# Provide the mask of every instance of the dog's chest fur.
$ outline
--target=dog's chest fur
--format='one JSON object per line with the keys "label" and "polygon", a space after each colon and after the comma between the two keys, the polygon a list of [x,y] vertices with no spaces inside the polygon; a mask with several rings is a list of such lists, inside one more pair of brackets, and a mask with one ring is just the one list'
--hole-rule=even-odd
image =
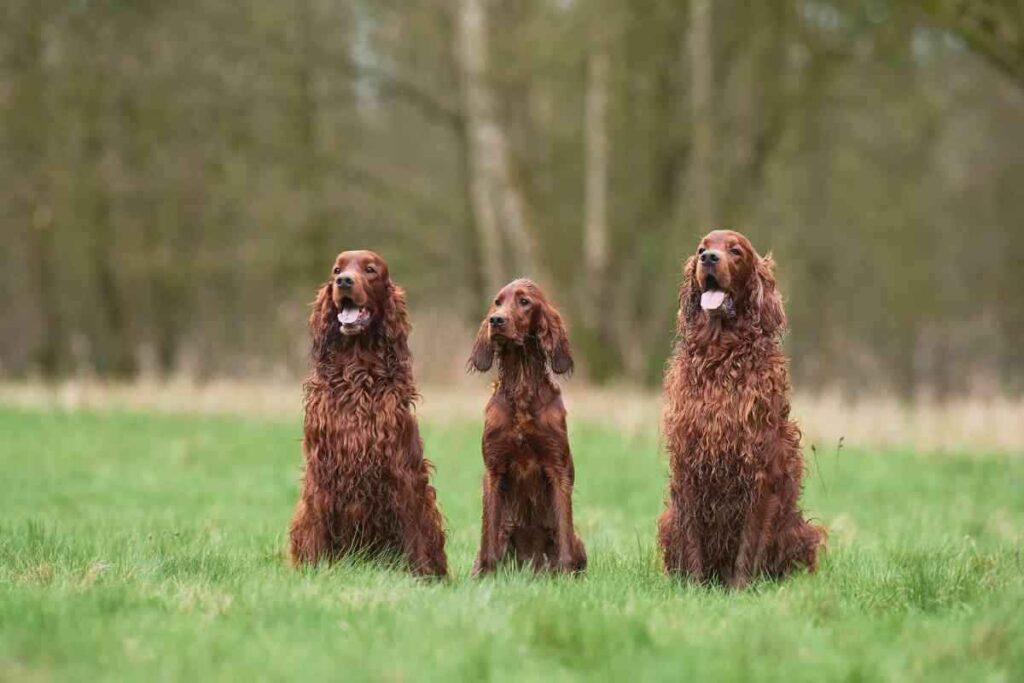
{"label": "dog's chest fur", "polygon": [[701,356],[681,355],[674,360],[666,388],[667,398],[665,431],[685,445],[679,452],[685,461],[710,461],[719,463],[719,470],[728,461],[755,463],[762,459],[766,437],[775,431],[785,419],[784,411],[788,386],[784,366],[776,363],[774,356],[740,348],[712,360]]}

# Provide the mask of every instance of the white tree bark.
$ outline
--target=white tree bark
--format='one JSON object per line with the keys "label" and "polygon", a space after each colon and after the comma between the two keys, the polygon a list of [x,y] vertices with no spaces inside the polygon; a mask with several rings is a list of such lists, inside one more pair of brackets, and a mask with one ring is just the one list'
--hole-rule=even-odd
{"label": "white tree bark", "polygon": [[691,0],[690,9],[690,58],[692,93],[693,141],[693,161],[692,172],[694,205],[694,215],[699,233],[704,233],[714,228],[715,214],[713,157],[714,153],[714,133],[712,112],[713,64],[711,0]]}
{"label": "white tree bark", "polygon": [[601,301],[605,292],[604,283],[607,276],[610,244],[607,213],[608,173],[609,164],[607,118],[608,99],[609,55],[603,44],[595,38],[588,59],[584,119],[585,153],[584,223],[584,250],[585,270],[588,284],[584,291],[584,314],[588,327],[594,327],[599,323]]}
{"label": "white tree bark", "polygon": [[500,143],[500,132],[493,121],[491,96],[484,82],[485,75],[487,43],[485,18],[482,0],[460,0],[457,34],[457,54],[462,74],[462,84],[468,140],[470,196],[484,264],[484,281],[491,292],[497,291],[504,283],[505,275],[501,252],[501,238],[498,214],[493,199],[492,179],[496,157],[492,150]]}
{"label": "white tree bark", "polygon": [[496,101],[492,87],[488,80],[488,37],[486,0],[459,0],[457,36],[457,53],[462,73],[463,93],[467,125],[471,195],[475,222],[479,233],[485,266],[485,280],[494,292],[503,285],[508,276],[508,259],[503,258],[503,236],[516,255],[514,266],[523,274],[535,273],[537,268],[537,250],[528,223],[526,198],[511,173],[507,136],[497,116]]}

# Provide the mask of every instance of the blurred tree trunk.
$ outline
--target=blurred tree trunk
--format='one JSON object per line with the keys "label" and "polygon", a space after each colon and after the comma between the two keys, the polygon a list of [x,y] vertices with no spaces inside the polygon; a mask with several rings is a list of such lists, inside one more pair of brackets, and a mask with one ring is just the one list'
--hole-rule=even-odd
{"label": "blurred tree trunk", "polygon": [[714,124],[712,116],[712,105],[714,66],[712,9],[710,0],[690,0],[690,47],[693,127],[694,133],[694,150],[692,171],[694,204],[694,217],[699,231],[703,233],[712,229],[715,223],[714,170]]}
{"label": "blurred tree trunk", "polygon": [[721,184],[718,190],[718,220],[725,226],[743,230],[748,228],[748,223],[765,182],[766,168],[784,138],[792,111],[792,99],[787,86],[787,48],[791,43],[787,31],[788,13],[793,10],[784,3],[763,3],[751,7],[743,21],[732,21],[732,28],[739,27],[738,49],[722,65],[722,73],[729,72],[728,84],[737,94],[736,115],[734,125],[723,138],[722,146],[731,148],[731,155],[723,149],[719,155],[725,159],[725,168],[721,170]]}
{"label": "blurred tree trunk", "polygon": [[460,0],[458,16],[457,49],[461,73],[470,159],[470,189],[474,216],[484,257],[485,279],[493,292],[503,285],[510,275],[503,249],[504,244],[510,247],[515,255],[513,266],[521,273],[537,273],[539,264],[536,245],[528,221],[527,201],[523,189],[511,171],[508,137],[498,116],[495,97],[488,75],[488,60],[489,44],[486,0]]}
{"label": "blurred tree trunk", "polygon": [[124,284],[123,271],[125,245],[121,243],[117,222],[118,188],[126,185],[128,172],[121,152],[133,130],[126,131],[112,124],[115,114],[119,120],[127,120],[121,106],[127,97],[121,95],[122,84],[116,79],[107,79],[101,70],[105,61],[115,62],[121,43],[116,37],[116,29],[124,25],[117,15],[90,37],[97,63],[89,77],[92,81],[82,94],[82,120],[85,130],[81,153],[83,164],[76,174],[81,180],[81,206],[88,208],[79,219],[83,232],[92,230],[88,256],[92,261],[91,266],[98,315],[92,320],[80,322],[91,341],[84,351],[87,355],[78,361],[89,363],[87,368],[78,367],[78,371],[97,371],[117,377],[130,378],[137,372],[137,345],[134,334],[131,307]]}
{"label": "blurred tree trunk", "polygon": [[606,44],[598,36],[591,40],[587,63],[587,74],[584,113],[585,162],[584,215],[584,254],[586,281],[584,289],[584,319],[587,327],[598,328],[607,317],[599,314],[605,298],[610,241],[607,210],[609,145],[607,115],[608,103],[609,56]]}
{"label": "blurred tree trunk", "polygon": [[[287,59],[294,59],[294,119],[296,127],[295,181],[305,200],[303,225],[301,229],[309,272],[319,272],[341,247],[331,229],[331,217],[326,207],[327,190],[325,180],[327,160],[321,138],[321,104],[317,89],[320,68],[323,63],[317,34],[323,20],[311,0],[300,0],[293,5],[296,34],[296,42]],[[342,95],[336,105],[344,104]]]}
{"label": "blurred tree trunk", "polygon": [[616,356],[621,356],[618,341],[613,334],[612,321],[623,321],[630,313],[630,302],[624,302],[626,310],[620,312],[610,296],[612,290],[608,283],[609,256],[611,244],[608,210],[609,158],[610,133],[608,120],[610,63],[609,44],[601,15],[592,21],[586,55],[586,73],[583,97],[583,175],[583,276],[576,288],[580,308],[582,328],[577,336],[582,354],[587,360],[587,369],[590,379],[598,382],[607,380],[620,369]]}
{"label": "blurred tree trunk", "polygon": [[50,147],[47,127],[51,117],[48,94],[52,78],[46,67],[44,29],[50,8],[45,3],[28,0],[8,7],[10,26],[21,26],[14,34],[21,39],[14,43],[11,62],[14,69],[10,103],[13,150],[18,166],[18,175],[14,177],[14,198],[27,230],[30,271],[34,278],[35,309],[39,312],[39,337],[30,356],[32,368],[50,377],[68,369],[68,332],[62,322],[56,267],[56,231],[50,173]]}
{"label": "blurred tree trunk", "polygon": [[487,39],[483,0],[460,0],[458,16],[457,47],[464,99],[467,141],[466,150],[469,156],[468,178],[474,220],[479,237],[483,259],[483,277],[491,293],[496,292],[505,282],[507,275],[502,255],[502,245],[498,211],[494,201],[493,177],[497,171],[494,167],[497,161],[495,148],[502,144],[501,133],[493,119],[493,99],[485,83]]}

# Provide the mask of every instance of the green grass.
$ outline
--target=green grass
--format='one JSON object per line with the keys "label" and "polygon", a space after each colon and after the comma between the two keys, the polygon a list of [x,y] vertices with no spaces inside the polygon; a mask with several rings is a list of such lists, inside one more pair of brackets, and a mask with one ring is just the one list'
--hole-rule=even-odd
{"label": "green grass", "polygon": [[587,578],[574,580],[508,572],[480,582],[468,578],[479,527],[479,425],[424,428],[428,454],[437,464],[436,482],[449,527],[449,559],[455,575],[446,583],[419,582],[396,570],[352,562],[318,570],[292,571],[283,562],[285,533],[299,477],[299,425],[240,419],[117,414],[47,413],[0,409],[0,680],[474,680],[688,679],[693,680],[1024,680],[1024,458],[976,455],[931,457],[824,449],[811,461],[804,506],[832,529],[831,547],[819,573],[738,593],[678,584],[659,573],[654,544],[655,519],[661,508],[665,471],[655,435],[635,440],[601,428],[576,425],[573,436],[578,478],[575,516],[592,560]]}

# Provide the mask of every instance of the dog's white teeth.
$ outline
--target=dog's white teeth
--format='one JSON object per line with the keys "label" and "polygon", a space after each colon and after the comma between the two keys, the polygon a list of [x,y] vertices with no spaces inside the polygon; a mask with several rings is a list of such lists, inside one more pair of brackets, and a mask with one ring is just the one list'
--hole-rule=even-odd
{"label": "dog's white teeth", "polygon": [[705,310],[715,310],[722,306],[725,299],[725,292],[718,290],[710,290],[703,293],[701,297],[701,307]]}

